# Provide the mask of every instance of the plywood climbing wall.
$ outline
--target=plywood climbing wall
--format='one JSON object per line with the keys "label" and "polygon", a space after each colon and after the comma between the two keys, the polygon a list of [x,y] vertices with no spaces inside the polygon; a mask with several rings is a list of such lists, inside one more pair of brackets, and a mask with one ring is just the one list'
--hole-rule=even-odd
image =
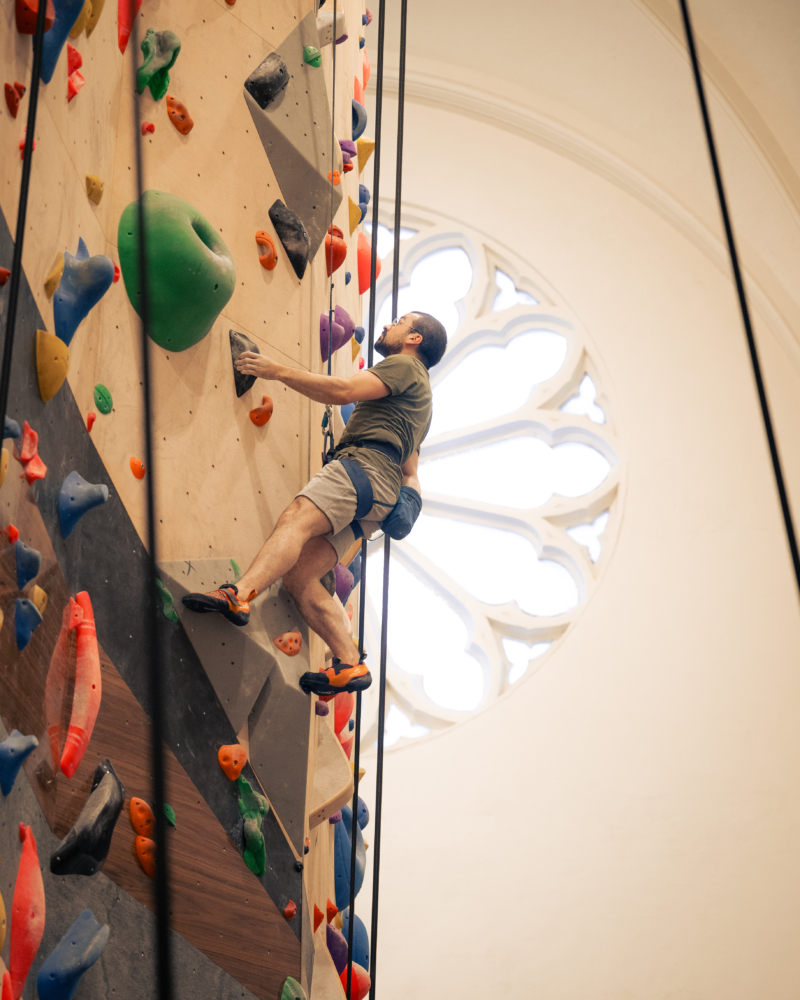
{"label": "plywood climbing wall", "polygon": [[[322,241],[332,216],[348,246],[345,264],[334,275],[334,302],[361,323],[353,205],[359,203],[359,163],[345,173],[338,140],[352,139],[354,80],[363,83],[360,0],[339,2],[348,37],[336,46],[335,87],[332,44],[322,44],[314,1],[143,0],[138,32],[174,33],[181,46],[162,96],[133,95],[134,72],[146,58],[131,45],[121,53],[116,0],[95,4],[92,28],[58,46],[53,40],[81,3],[57,0],[37,118],[8,416],[39,434],[33,463],[11,461],[0,491],[0,741],[20,730],[0,747],[0,778],[13,784],[0,798],[0,884],[10,931],[0,954],[18,980],[24,927],[10,916],[16,890],[29,892],[20,865],[19,823],[32,828],[44,890],[44,929],[33,945],[21,995],[34,997],[38,972],[61,968],[58,943],[85,908],[111,930],[104,948],[93,938],[99,958],[80,983],[78,997],[154,996],[154,884],[137,857],[129,800],[151,798],[149,694],[145,677],[147,620],[144,605],[147,476],[155,482],[161,578],[174,603],[155,593],[165,680],[167,795],[177,824],[170,828],[173,942],[177,996],[277,998],[288,976],[319,999],[343,995],[326,944],[326,921],[314,930],[313,910],[334,896],[334,816],[352,793],[352,773],[333,722],[299,691],[298,676],[323,664],[324,646],[305,626],[280,582],[256,600],[249,629],[187,614],[178,599],[189,590],[206,590],[235,577],[261,546],[281,512],[321,464],[323,408],[272,381],[235,394],[229,333],[237,330],[267,355],[293,367],[322,372],[318,317],[328,309],[328,286]],[[150,345],[154,407],[154,467],[138,477],[144,457],[141,347],[133,273],[125,266],[123,214],[136,197],[135,149],[141,119],[150,124],[142,138],[145,189],[186,203],[160,244],[162,254],[151,283],[164,327],[178,336],[189,316],[206,307],[209,328],[186,350]],[[19,145],[30,99],[31,38],[16,31],[15,0],[1,0],[0,53],[6,83],[26,86],[16,119],[8,106],[0,115],[0,266],[11,266],[22,167]],[[266,856],[263,875],[248,867],[239,785],[225,776],[216,759],[220,746],[240,743],[250,754],[242,775],[266,803],[258,818]],[[294,212],[309,234],[309,261],[300,278],[269,214],[278,199]],[[95,506],[66,531],[60,512],[63,484],[73,472],[94,487]],[[289,78],[261,108],[244,87],[272,53],[281,58]],[[50,855],[98,852],[98,830],[111,839],[96,873],[53,872]],[[43,400],[37,369],[37,329],[50,335],[38,357],[57,387],[67,345],[68,374],[51,399]],[[83,731],[86,745],[70,778],[61,765],[64,738]],[[358,351],[348,343],[333,356],[334,374],[358,371]],[[167,113],[170,97],[184,105],[195,125],[183,135]],[[272,643],[277,634],[300,630],[302,651],[289,657]],[[278,263],[269,271],[260,262],[257,231],[272,238]],[[270,422],[257,427],[248,416],[267,394],[274,403]],[[88,593],[98,638],[93,661],[90,621],[71,598]],[[104,257],[124,273],[103,289]],[[183,255],[190,229],[200,237],[197,259]],[[87,197],[87,174],[102,182],[102,197]],[[73,330],[83,303],[99,288],[99,299]],[[158,306],[161,285],[173,296],[169,312]],[[231,292],[217,309],[213,293],[227,282]],[[46,286],[55,262],[66,253],[65,269]],[[4,330],[9,289],[0,287]],[[113,807],[115,788],[124,799],[118,820]],[[58,845],[76,832],[82,848]],[[175,41],[162,34],[156,41],[174,53]],[[107,760],[116,778],[99,783]],[[27,755],[14,781],[17,755]]]}

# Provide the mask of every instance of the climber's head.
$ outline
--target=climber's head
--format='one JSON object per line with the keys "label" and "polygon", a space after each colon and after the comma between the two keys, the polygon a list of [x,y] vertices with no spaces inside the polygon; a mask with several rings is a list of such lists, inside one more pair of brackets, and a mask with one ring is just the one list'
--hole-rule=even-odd
{"label": "climber's head", "polygon": [[447,344],[447,334],[442,324],[431,315],[421,312],[409,312],[385,326],[383,332],[375,344],[375,350],[384,357],[404,353],[417,357],[429,369],[438,363],[444,354]]}

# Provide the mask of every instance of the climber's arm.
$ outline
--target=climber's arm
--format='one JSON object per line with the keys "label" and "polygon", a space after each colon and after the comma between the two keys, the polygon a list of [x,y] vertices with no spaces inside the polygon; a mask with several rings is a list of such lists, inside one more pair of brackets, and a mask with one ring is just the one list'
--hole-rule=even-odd
{"label": "climber's arm", "polygon": [[260,378],[279,381],[310,399],[320,403],[340,405],[385,397],[390,393],[389,387],[371,372],[360,372],[349,378],[315,374],[281,364],[261,354],[245,351],[237,363],[237,369],[242,373]]}

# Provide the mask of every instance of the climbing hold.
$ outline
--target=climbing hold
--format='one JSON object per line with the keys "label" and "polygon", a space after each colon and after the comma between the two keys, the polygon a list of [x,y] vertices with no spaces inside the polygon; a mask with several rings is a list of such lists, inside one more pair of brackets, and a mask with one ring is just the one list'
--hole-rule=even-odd
{"label": "climbing hold", "polygon": [[10,84],[6,82],[4,86],[5,92],[5,96],[6,102],[10,116],[15,119],[17,117],[20,101],[20,93]]}
{"label": "climbing hold", "polygon": [[114,270],[113,283],[116,283],[120,280],[121,272],[117,264],[115,262],[114,266]]}
{"label": "climbing hold", "polygon": [[53,301],[55,333],[65,344],[69,345],[79,325],[89,312],[100,300],[113,282],[114,264],[106,255],[98,254],[90,257],[85,241],[80,237],[75,257],[65,251],[63,273]]}
{"label": "climbing hold", "polygon": [[375,141],[371,139],[360,137],[356,142],[359,165],[359,172],[361,172],[375,149]]}
{"label": "climbing hold", "polygon": [[363,343],[365,336],[366,332],[364,326],[356,326],[354,329],[354,337],[359,345]]}
{"label": "climbing hold", "polygon": [[287,977],[283,985],[280,1000],[307,1000],[306,994],[300,983],[291,977]]}
{"label": "climbing hold", "polygon": [[338,909],[334,903],[328,897],[326,905],[327,921],[330,924],[338,912]]}
{"label": "climbing hold", "polygon": [[77,622],[77,649],[75,682],[70,723],[60,764],[61,771],[71,779],[78,767],[90,740],[99,709],[102,695],[102,681],[93,608],[87,591],[78,592],[75,600],[83,614],[81,620]]}
{"label": "climbing hold", "polygon": [[[23,128],[19,144],[20,155],[20,159],[24,161],[24,151],[26,142],[27,130],[27,125],[23,127]],[[36,150],[36,142],[35,137],[32,143],[32,150]]]}
{"label": "climbing hold", "polygon": [[6,535],[11,546],[19,539],[19,531],[13,524],[9,524],[6,528],[2,529],[2,534]]}
{"label": "climbing hold", "polygon": [[141,127],[141,133],[143,136],[147,134],[153,134],[155,130],[155,126],[152,122],[144,121]]}
{"label": "climbing hold", "polygon": [[362,107],[365,103],[364,94],[364,89],[362,83],[357,76],[354,79],[354,98]]}
{"label": "climbing hold", "polygon": [[[41,70],[41,78],[44,83],[50,83],[59,57],[70,31],[81,13],[85,0],[59,0],[58,6],[54,10],[54,19],[51,29],[46,32],[43,42],[43,46]],[[35,14],[34,16],[34,31],[35,29]]]}
{"label": "climbing hold", "polygon": [[[351,341],[351,361],[352,359],[354,362],[360,351],[360,347],[355,337]],[[348,419],[353,410],[349,410],[347,415]],[[353,404],[348,404],[351,406],[354,408]],[[344,406],[342,407],[342,411],[344,411]],[[344,412],[343,413],[343,420],[344,418]]]}
{"label": "climbing hold", "polygon": [[315,933],[318,929],[324,918],[324,915],[315,902],[314,907],[314,918],[313,929]]}
{"label": "climbing hold", "polygon": [[4,421],[3,439],[11,438],[15,439],[20,437],[21,431],[19,424],[6,415]]}
{"label": "climbing hold", "polygon": [[[359,294],[362,294],[370,288],[371,276],[372,250],[370,242],[363,233],[359,233],[357,246],[358,268]],[[377,279],[381,272],[381,263],[380,259],[376,257],[375,264],[375,275]]]}
{"label": "climbing hold", "polygon": [[[367,971],[360,965],[353,961],[350,977],[351,985],[350,1000],[363,1000],[369,994],[371,983],[370,977]],[[340,978],[343,988],[347,989],[348,972],[346,968],[340,973]]]}
{"label": "climbing hold", "polygon": [[62,612],[62,622],[60,631],[52,653],[46,679],[44,703],[48,735],[51,753],[53,775],[57,773],[61,754],[62,712],[70,664],[71,637],[70,632],[73,605],[82,616],[81,608],[71,599]]}
{"label": "climbing hold", "polygon": [[[149,289],[150,297],[150,338],[161,347],[176,352],[188,349],[205,337],[235,290],[236,271],[229,250],[219,235],[202,214],[186,201],[174,195],[150,190],[143,193],[143,206],[147,232],[147,248],[150,267]],[[134,308],[138,311],[140,296],[138,251],[139,243],[138,203],[133,201],[122,213],[118,230],[119,257],[127,293]]]}
{"label": "climbing hold", "polygon": [[362,53],[362,81],[364,92],[367,88],[371,73],[371,67],[369,58],[365,49]]}
{"label": "climbing hold", "polygon": [[[90,794],[71,829],[52,854],[50,860],[50,871],[57,875],[69,874],[91,876],[102,869],[109,851],[114,828],[124,803],[125,791],[110,761],[106,759],[98,765],[94,773]],[[56,744],[56,757],[59,752]]]}
{"label": "climbing hold", "polygon": [[86,25],[86,36],[89,37],[96,27],[105,4],[105,0],[92,0],[91,9]]}
{"label": "climbing hold", "polygon": [[42,939],[45,922],[45,896],[35,839],[30,827],[20,822],[19,833],[22,849],[11,907],[12,916],[11,925],[9,962],[8,968],[14,1000],[21,998],[25,981]]}
{"label": "climbing hold", "polygon": [[304,224],[297,214],[287,207],[278,198],[269,209],[269,215],[278,236],[286,252],[290,262],[298,278],[302,279],[307,265],[310,247],[309,237]]}
{"label": "climbing hold", "polygon": [[25,586],[40,572],[42,556],[39,551],[18,540],[15,547],[17,584],[20,591],[24,590]]}
{"label": "climbing hold", "polygon": [[318,700],[315,704],[315,715],[323,717],[329,715],[329,709],[328,705],[323,702]]}
{"label": "climbing hold", "polygon": [[60,282],[64,267],[64,254],[60,251],[58,251],[50,271],[45,279],[44,286],[47,297],[51,299]]}
{"label": "climbing hold", "polygon": [[87,415],[87,432],[91,433],[92,428],[97,418],[95,413],[91,410]]}
{"label": "climbing hold", "polygon": [[144,872],[151,878],[155,876],[156,863],[155,859],[156,851],[156,847],[155,842],[151,839],[140,835],[135,838],[135,848],[137,857]]}
{"label": "climbing hold", "polygon": [[141,460],[131,456],[129,463],[131,471],[135,478],[140,480],[144,478],[146,471],[145,465]]}
{"label": "climbing hold", "polygon": [[248,352],[260,354],[258,346],[245,335],[234,330],[229,330],[229,337],[236,394],[239,398],[252,388],[258,378],[254,375],[244,374],[238,371],[236,364],[240,359],[243,353]]}
{"label": "climbing hold", "polygon": [[328,278],[335,271],[339,269],[344,262],[347,252],[347,245],[343,238],[343,232],[338,226],[330,226],[325,239],[325,253],[327,274]]}
{"label": "climbing hold", "polygon": [[244,859],[246,864],[257,876],[262,877],[266,871],[266,852],[264,839],[261,829],[262,821],[269,808],[266,798],[252,788],[246,778],[240,775],[237,780],[239,790],[238,803],[241,814],[244,820],[244,838],[245,842]]}
{"label": "climbing hold", "polygon": [[244,87],[263,111],[288,85],[290,77],[287,66],[283,58],[276,52],[271,52],[258,66],[245,81]]}
{"label": "climbing hold", "polygon": [[[340,911],[348,907],[350,894],[350,879],[352,812],[349,806],[342,806],[343,823],[336,824],[334,838],[334,870],[335,900]],[[359,893],[363,883],[366,866],[366,856],[361,829],[356,822],[356,868],[354,880],[355,894]]]}
{"label": "climbing hold", "polygon": [[35,584],[34,583],[30,596],[30,598],[42,616],[43,616],[48,600],[48,595],[42,588]]}
{"label": "climbing hold", "polygon": [[6,476],[8,469],[10,458],[10,454],[7,448],[3,448],[0,452],[0,486],[2,486]]}
{"label": "climbing hold", "polygon": [[[353,945],[353,961],[369,972],[369,941],[366,927],[362,919],[356,913],[354,922]],[[349,906],[342,914],[343,925],[342,932],[345,939],[349,941],[350,910]]]}
{"label": "climbing hold", "polygon": [[334,731],[337,735],[342,731],[351,718],[355,702],[355,698],[353,694],[349,692],[341,692],[334,697]]}
{"label": "climbing hold", "polygon": [[[332,351],[334,352],[344,346],[351,339],[354,329],[353,321],[348,312],[343,307],[336,305],[334,312],[334,317],[332,341]],[[322,360],[327,362],[328,356],[328,314],[320,314],[320,344]]]}
{"label": "climbing hold", "polygon": [[352,756],[352,751],[354,744],[354,737],[346,738],[345,733],[339,733],[338,739],[347,758],[350,760]]}
{"label": "climbing hold", "polygon": [[[19,33],[34,35],[38,10],[38,0],[16,0],[15,7],[16,26]],[[55,21],[55,10],[52,0],[47,0],[45,15],[45,32],[49,31]]]}
{"label": "climbing hold", "polygon": [[359,207],[361,211],[361,216],[362,222],[366,214],[370,199],[370,193],[367,187],[363,184],[359,184]]}
{"label": "climbing hold", "polygon": [[366,40],[363,36],[359,35],[359,49],[363,49],[365,45]]}
{"label": "climbing hold", "polygon": [[288,656],[292,656],[296,655],[300,652],[302,644],[302,638],[299,631],[294,631],[281,634],[273,640],[275,646]]}
{"label": "climbing hold", "polygon": [[239,566],[235,559],[231,558],[230,561],[234,576],[232,582],[236,583],[241,576],[241,571]]}
{"label": "climbing hold", "polygon": [[334,569],[336,581],[336,594],[343,606],[344,606],[354,586],[354,578],[349,569],[339,562]]}
{"label": "climbing hold", "polygon": [[19,478],[25,478],[29,486],[32,486],[34,481],[45,478],[47,468],[39,455],[35,454],[31,460],[24,466],[24,471]]}
{"label": "climbing hold", "polygon": [[361,207],[348,195],[348,210],[350,234],[353,235],[361,220]]}
{"label": "climbing hold", "polygon": [[90,909],[86,909],[80,914],[42,965],[37,978],[37,989],[40,1000],[72,1000],[82,977],[101,956],[106,946],[110,931],[108,925],[98,923]]}
{"label": "climbing hold", "polygon": [[342,815],[341,809],[333,813],[329,818],[329,825],[333,825],[342,821]]}
{"label": "climbing hold", "polygon": [[81,518],[90,510],[107,502],[109,498],[108,487],[104,484],[90,484],[76,471],[72,471],[62,485],[59,498],[59,517],[61,532],[64,539],[68,538]]}
{"label": "climbing hold", "polygon": [[168,94],[166,103],[169,117],[178,132],[184,136],[189,134],[194,126],[194,122],[185,105],[172,96]]}
{"label": "climbing hold", "polygon": [[85,0],[85,1],[78,17],[69,33],[69,37],[73,39],[77,39],[85,28],[92,10],[92,0]]}
{"label": "climbing hold", "polygon": [[259,261],[262,267],[268,270],[274,270],[277,265],[277,257],[273,240],[265,231],[257,231],[255,238],[256,242],[259,248]]}
{"label": "climbing hold", "polygon": [[346,154],[352,157],[357,156],[357,148],[355,143],[350,140],[340,140],[338,142],[343,155]]}
{"label": "climbing hold", "polygon": [[283,910],[283,914],[286,920],[289,921],[295,916],[297,911],[297,907],[295,903],[291,899]]}
{"label": "climbing hold", "polygon": [[163,803],[163,808],[165,817],[170,826],[177,829],[177,818],[174,809],[167,803]]}
{"label": "climbing hold", "polygon": [[42,330],[37,330],[36,343],[36,360],[39,389],[42,400],[46,402],[53,398],[60,389],[67,375],[70,356],[68,347],[59,337]]}
{"label": "climbing hold", "polygon": [[94,388],[93,393],[95,404],[100,412],[105,415],[109,414],[113,407],[113,400],[110,392],[103,384],[97,384]]}
{"label": "climbing hold", "polygon": [[257,426],[261,427],[266,425],[269,421],[273,412],[273,402],[271,398],[266,395],[262,397],[262,405],[251,410],[249,415],[252,422]]}
{"label": "climbing hold", "polygon": [[98,205],[101,201],[104,190],[104,185],[102,179],[94,175],[88,174],[85,177],[87,196],[94,204]]}
{"label": "climbing hold", "polygon": [[4,742],[0,743],[0,788],[4,796],[8,796],[12,789],[21,766],[25,759],[38,745],[38,738],[34,735],[24,736],[18,730],[14,729]]}
{"label": "climbing hold", "polygon": [[303,52],[303,57],[305,62],[313,67],[318,68],[321,66],[322,58],[320,51],[315,47],[311,45],[305,45]]}
{"label": "climbing hold", "polygon": [[69,104],[86,83],[85,79],[78,69],[69,76],[67,81],[68,85],[67,98]]}
{"label": "climbing hold", "polygon": [[72,75],[83,66],[83,61],[81,53],[69,43],[67,45],[68,67],[68,76]]}
{"label": "climbing hold", "polygon": [[363,105],[353,98],[352,105],[352,136],[354,141],[358,140],[365,130],[367,123],[367,112]]}
{"label": "climbing hold", "polygon": [[[352,403],[348,404],[342,404],[340,407],[340,413],[344,424],[346,425],[355,408],[356,404]],[[355,346],[356,354],[358,349],[356,342],[353,337],[351,340],[351,344]]]}
{"label": "climbing hold", "polygon": [[335,928],[329,920],[326,929],[326,940],[327,946],[338,975],[344,969],[346,969],[347,961],[347,942],[342,933]]}
{"label": "climbing hold", "polygon": [[338,170],[333,171],[328,173],[328,180],[335,186],[339,185],[341,181],[340,174]]}
{"label": "climbing hold", "polygon": [[218,761],[221,768],[229,780],[233,781],[237,780],[243,768],[247,761],[247,753],[243,747],[239,744],[221,746],[218,752]]}
{"label": "climbing hold", "polygon": [[137,94],[143,94],[145,87],[149,87],[153,100],[160,100],[166,93],[169,86],[169,70],[174,64],[181,50],[181,43],[177,35],[171,30],[156,32],[152,28],[147,30],[140,46],[144,56],[143,65],[137,70]]}
{"label": "climbing hold", "polygon": [[162,602],[162,611],[165,617],[170,621],[175,622],[179,622],[179,617],[174,605],[174,601],[170,592],[165,586],[160,579],[156,578],[156,587]]}
{"label": "climbing hold", "polygon": [[0,267],[0,286],[4,286],[8,281],[10,277],[11,273],[10,269],[2,267]]}
{"label": "climbing hold", "polygon": [[352,277],[351,272],[347,271],[345,274],[345,285],[348,285],[350,282]]}
{"label": "climbing hold", "polygon": [[[325,47],[334,41],[334,10],[327,7],[318,11],[316,18],[316,23],[321,47]],[[341,0],[336,0],[335,22],[336,40],[337,44],[347,38],[347,29],[345,9]]]}
{"label": "climbing hold", "polygon": [[118,45],[121,53],[124,54],[129,40],[132,27],[132,17],[138,15],[141,6],[142,0],[118,0]]}
{"label": "climbing hold", "polygon": [[38,453],[38,433],[30,427],[30,425],[25,420],[22,435],[22,445],[15,444],[14,449],[14,457],[24,466],[28,464]]}
{"label": "climbing hold", "polygon": [[152,810],[149,804],[144,800],[138,797],[132,797],[130,801],[129,810],[130,820],[134,832],[141,836],[152,836],[155,829],[155,818]]}

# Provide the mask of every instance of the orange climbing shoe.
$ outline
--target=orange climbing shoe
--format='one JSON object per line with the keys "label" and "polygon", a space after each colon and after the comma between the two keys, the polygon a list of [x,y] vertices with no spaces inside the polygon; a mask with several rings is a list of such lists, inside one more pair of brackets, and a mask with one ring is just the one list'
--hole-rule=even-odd
{"label": "orange climbing shoe", "polygon": [[239,598],[237,585],[226,583],[216,590],[206,594],[200,593],[193,593],[185,595],[182,600],[184,605],[190,610],[197,613],[217,612],[237,626],[248,625],[250,612],[249,602],[255,598],[257,592],[253,589],[245,601]]}
{"label": "orange climbing shoe", "polygon": [[364,662],[357,665],[344,664],[334,657],[331,667],[315,672],[307,672],[302,675],[299,681],[300,687],[306,694],[313,693],[319,696],[330,696],[345,692],[356,692],[364,690],[371,685],[372,677]]}

